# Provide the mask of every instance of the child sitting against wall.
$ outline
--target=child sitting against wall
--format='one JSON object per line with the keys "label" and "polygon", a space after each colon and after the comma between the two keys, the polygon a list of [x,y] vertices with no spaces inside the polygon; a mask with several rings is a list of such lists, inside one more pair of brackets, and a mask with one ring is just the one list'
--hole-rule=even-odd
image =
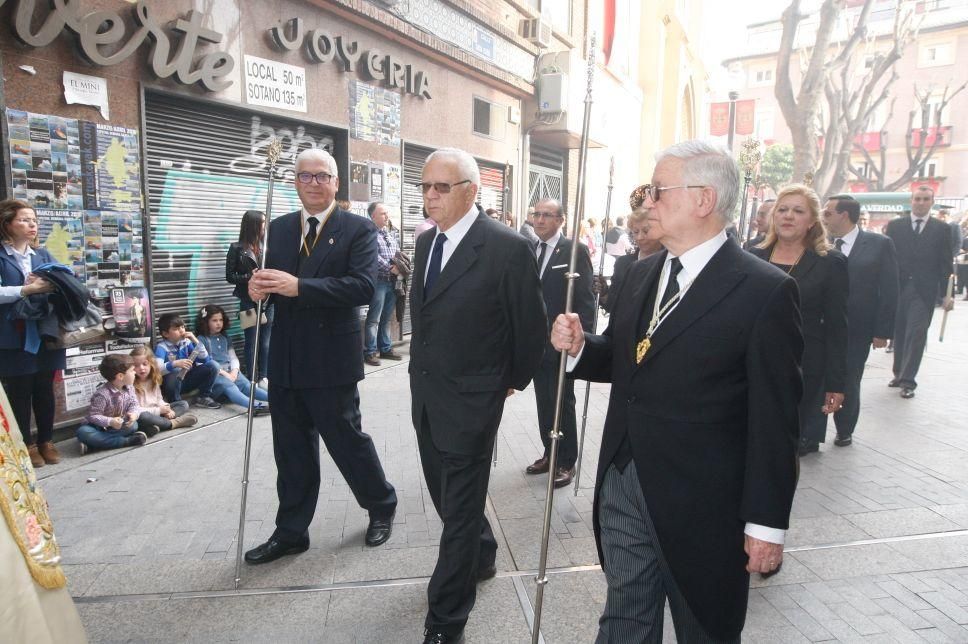
{"label": "child sitting against wall", "polygon": [[[219,366],[220,370],[213,387],[213,394],[217,401],[223,396],[233,403],[248,408],[249,397],[251,389],[254,385],[240,372],[238,359],[231,342],[226,333],[228,325],[228,316],[222,307],[211,303],[201,308],[195,320],[195,331],[200,341],[205,347],[210,355]],[[268,413],[268,392],[255,385],[255,398],[254,413],[258,415]]]}
{"label": "child sitting against wall", "polygon": [[156,360],[148,346],[138,346],[129,353],[134,362],[135,374],[134,388],[141,410],[138,421],[140,427],[155,426],[160,431],[193,426],[197,423],[197,417],[187,413],[189,406],[187,402],[180,400],[169,403],[164,400],[161,391],[162,376],[159,371]]}
{"label": "child sitting against wall", "polygon": [[212,389],[219,374],[218,365],[211,358],[205,348],[192,333],[186,330],[185,324],[177,314],[166,313],[159,316],[158,329],[163,339],[155,348],[155,356],[163,374],[162,389],[165,399],[170,403],[181,400],[181,392],[198,389],[199,395],[195,402],[196,406],[214,409],[222,407],[212,397]]}
{"label": "child sitting against wall", "polygon": [[134,391],[135,369],[133,359],[129,356],[110,354],[103,357],[98,370],[106,382],[98,386],[91,398],[89,411],[84,424],[77,429],[76,436],[81,445],[81,454],[86,454],[89,448],[99,450],[144,445],[148,437],[156,434],[158,430],[151,426],[140,430],[137,420],[141,411]]}

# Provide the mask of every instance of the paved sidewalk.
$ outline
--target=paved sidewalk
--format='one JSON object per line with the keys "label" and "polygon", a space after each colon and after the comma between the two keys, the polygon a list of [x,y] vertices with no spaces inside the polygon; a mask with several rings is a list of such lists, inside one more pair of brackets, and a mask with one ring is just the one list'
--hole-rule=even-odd
{"label": "paved sidewalk", "polygon": [[[420,642],[427,579],[434,565],[441,526],[424,488],[410,416],[407,372],[406,362],[370,369],[361,389],[364,429],[372,435],[400,500],[392,538],[385,546],[371,550],[362,544],[366,520],[332,462],[324,453],[321,492],[308,552],[261,567],[244,567],[240,593],[233,590],[245,418],[222,411],[203,414],[208,427],[158,437],[144,448],[78,456],[72,443],[62,445],[65,462],[37,470],[54,516],[70,586],[92,641]],[[965,391],[968,356],[968,305],[959,301],[943,345],[937,342],[938,314],[913,400],[903,400],[887,385],[891,356],[875,351],[866,372],[861,423],[851,448],[836,448],[829,442],[803,462],[783,571],[767,581],[754,578],[744,642],[968,642],[968,396]],[[490,485],[488,510],[499,533],[498,577],[482,584],[466,633],[468,643],[528,642],[546,479],[524,475],[524,467],[541,453],[533,395],[529,389],[508,399]],[[591,531],[591,491],[608,392],[606,385],[592,385],[583,477],[577,498],[570,487],[556,492],[542,633],[547,643],[593,642],[606,591]],[[276,501],[269,419],[255,419],[245,545],[254,546],[272,533]],[[675,640],[667,619],[667,642]]]}

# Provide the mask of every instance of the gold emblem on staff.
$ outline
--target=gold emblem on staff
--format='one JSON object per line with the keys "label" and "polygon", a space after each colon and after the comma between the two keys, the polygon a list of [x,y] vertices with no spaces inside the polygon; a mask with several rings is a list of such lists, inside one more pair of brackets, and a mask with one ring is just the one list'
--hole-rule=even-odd
{"label": "gold emblem on staff", "polygon": [[649,337],[644,337],[638,344],[636,348],[636,363],[640,365],[651,346],[651,341]]}

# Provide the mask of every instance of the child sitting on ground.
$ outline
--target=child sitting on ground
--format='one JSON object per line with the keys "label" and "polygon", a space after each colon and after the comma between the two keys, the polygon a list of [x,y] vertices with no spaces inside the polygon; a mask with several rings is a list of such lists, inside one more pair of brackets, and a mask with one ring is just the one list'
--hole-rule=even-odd
{"label": "child sitting on ground", "polygon": [[[231,342],[226,333],[228,325],[228,317],[223,308],[217,305],[209,304],[200,309],[195,321],[195,331],[199,339],[221,369],[213,387],[213,394],[217,401],[223,396],[233,403],[248,408],[249,399],[252,383],[240,372],[238,359]],[[256,403],[253,410],[257,415],[268,413],[268,393],[256,385],[255,392]]]}
{"label": "child sitting on ground", "polygon": [[163,340],[155,347],[155,355],[163,374],[162,389],[165,399],[170,403],[181,400],[181,392],[198,389],[199,395],[195,402],[197,406],[213,409],[222,407],[212,397],[212,389],[219,372],[218,365],[212,360],[204,346],[200,344],[195,336],[185,328],[185,324],[177,314],[165,313],[159,317],[158,328]]}
{"label": "child sitting on ground", "polygon": [[138,346],[130,352],[135,368],[135,376],[134,388],[141,410],[138,421],[140,427],[155,426],[160,431],[193,426],[197,423],[197,417],[186,413],[189,407],[187,402],[179,400],[169,404],[163,398],[160,386],[163,380],[149,346]]}
{"label": "child sitting on ground", "polygon": [[77,429],[76,436],[81,445],[81,453],[85,454],[90,449],[109,449],[144,445],[148,437],[156,434],[158,430],[152,426],[140,430],[137,421],[140,414],[140,409],[133,387],[135,372],[133,360],[128,356],[110,354],[103,357],[98,370],[106,382],[98,386],[91,398],[89,411],[84,424]]}

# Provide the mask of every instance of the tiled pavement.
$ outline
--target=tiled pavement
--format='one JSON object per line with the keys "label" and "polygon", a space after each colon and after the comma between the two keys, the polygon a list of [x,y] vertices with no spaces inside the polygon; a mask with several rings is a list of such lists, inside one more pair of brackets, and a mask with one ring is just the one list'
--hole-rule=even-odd
{"label": "tiled pavement", "polygon": [[[425,606],[426,579],[432,570],[441,527],[423,487],[410,418],[406,363],[371,369],[361,387],[364,427],[373,437],[400,499],[393,536],[386,546],[368,550],[361,545],[366,519],[330,460],[323,454],[323,478],[310,551],[266,566],[244,568],[240,594],[233,591],[245,419],[234,411],[202,412],[206,427],[163,437],[144,448],[79,456],[73,443],[62,444],[65,463],[37,471],[51,506],[73,594],[92,641],[418,642]],[[936,342],[937,315],[916,398],[907,402],[886,386],[891,357],[880,351],[871,356],[865,380],[862,418],[853,448],[823,447],[821,453],[804,458],[783,571],[769,580],[754,579],[744,642],[968,642],[968,398],[964,373],[968,358],[968,307],[959,302],[943,345]],[[523,468],[540,453],[531,390],[509,398],[500,434],[497,465],[492,472],[488,509],[501,541],[498,578],[482,584],[467,632],[468,642],[530,642],[528,615],[534,599],[533,569],[537,568],[545,479],[523,475]],[[593,642],[605,592],[591,531],[591,484],[609,388],[595,384],[591,391],[584,477],[577,498],[570,487],[556,493],[542,633],[545,642]],[[255,419],[245,547],[263,541],[271,533],[276,503],[269,420]],[[667,619],[666,641],[675,641]]]}

